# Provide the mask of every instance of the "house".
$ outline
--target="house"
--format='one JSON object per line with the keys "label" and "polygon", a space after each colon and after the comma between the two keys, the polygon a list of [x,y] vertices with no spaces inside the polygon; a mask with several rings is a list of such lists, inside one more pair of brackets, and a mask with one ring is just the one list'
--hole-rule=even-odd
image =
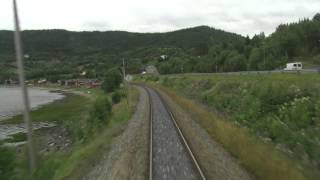
{"label": "house", "polygon": [[169,58],[168,55],[161,55],[160,58],[160,60],[164,60],[163,61],[168,59]]}
{"label": "house", "polygon": [[47,83],[47,79],[41,79],[36,82],[39,84],[46,84]]}
{"label": "house", "polygon": [[19,84],[19,82],[15,80],[11,79],[8,79],[4,81],[4,84],[9,85],[15,85]]}
{"label": "house", "polygon": [[145,66],[145,71],[142,72],[146,72],[143,74],[148,74],[159,75],[159,73],[157,69],[154,65],[150,65],[146,67]]}
{"label": "house", "polygon": [[82,87],[93,88],[101,86],[102,82],[97,79],[70,79],[66,80],[60,80],[58,81],[61,86],[67,86]]}

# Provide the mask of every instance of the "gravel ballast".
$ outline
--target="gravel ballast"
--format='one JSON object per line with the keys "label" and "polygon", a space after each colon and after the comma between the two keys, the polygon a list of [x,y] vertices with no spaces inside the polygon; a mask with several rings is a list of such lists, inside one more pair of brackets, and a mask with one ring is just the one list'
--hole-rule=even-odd
{"label": "gravel ballast", "polygon": [[152,159],[153,165],[153,179],[158,180],[170,180],[179,179],[188,180],[199,179],[199,175],[191,159],[182,142],[169,113],[167,111],[165,107],[158,94],[154,90],[147,88],[150,93],[153,112],[152,126],[153,136],[153,155]]}

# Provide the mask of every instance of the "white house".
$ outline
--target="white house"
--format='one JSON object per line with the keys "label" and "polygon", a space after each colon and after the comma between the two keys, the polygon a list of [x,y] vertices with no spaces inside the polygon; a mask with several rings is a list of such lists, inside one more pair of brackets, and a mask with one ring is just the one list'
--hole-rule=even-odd
{"label": "white house", "polygon": [[162,55],[160,56],[161,60],[167,60],[168,59],[168,55]]}

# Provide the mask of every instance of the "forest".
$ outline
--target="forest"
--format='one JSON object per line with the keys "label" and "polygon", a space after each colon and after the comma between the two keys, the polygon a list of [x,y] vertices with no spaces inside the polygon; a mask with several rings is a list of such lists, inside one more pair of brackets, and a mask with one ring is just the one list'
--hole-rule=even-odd
{"label": "forest", "polygon": [[[311,19],[302,19],[298,22],[279,25],[271,35],[266,36],[263,32],[252,37],[247,37],[206,26],[194,27],[166,33],[134,33],[122,31],[90,32],[75,32],[64,30],[31,30],[23,31],[22,36],[24,45],[25,63],[28,79],[46,78],[54,83],[60,79],[79,78],[81,72],[86,71],[85,77],[103,77],[106,69],[121,65],[123,57],[126,61],[126,65],[129,73],[139,73],[147,64],[153,64],[157,66],[160,73],[165,74],[195,72],[221,72],[255,70],[265,70],[282,69],[287,62],[301,61],[308,68],[318,68],[320,61],[320,14],[318,13]],[[15,80],[15,58],[12,31],[0,31],[0,82],[10,78]],[[161,60],[160,55],[167,55],[169,59]]]}

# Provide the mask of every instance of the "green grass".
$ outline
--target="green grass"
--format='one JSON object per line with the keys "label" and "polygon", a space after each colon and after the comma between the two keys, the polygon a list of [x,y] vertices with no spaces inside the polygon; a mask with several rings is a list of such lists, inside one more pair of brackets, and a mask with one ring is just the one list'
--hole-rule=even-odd
{"label": "green grass", "polygon": [[[86,122],[88,118],[88,113],[94,101],[87,97],[70,93],[65,93],[66,97],[64,99],[58,100],[50,104],[44,106],[30,113],[33,122],[53,122],[57,124],[66,128],[70,136],[76,144],[84,137],[87,131],[85,128]],[[40,172],[46,176],[51,177],[55,170],[54,167],[58,166],[61,161],[63,164],[63,157],[67,157],[69,152],[62,153],[58,153],[50,154],[47,156],[38,156],[38,169],[36,173]],[[25,179],[29,176],[27,155],[25,146],[20,153],[16,153],[15,164],[15,176],[13,176],[13,179]],[[9,124],[21,123],[23,122],[21,114],[12,118],[6,120],[1,123],[11,123]],[[9,139],[6,141],[13,142],[26,140],[25,134],[21,133],[13,135],[13,139]],[[38,146],[38,143],[42,141],[40,136],[36,133],[34,133],[34,138],[36,146]]]}
{"label": "green grass", "polygon": [[[109,123],[100,125],[100,127],[90,131],[84,122],[81,126],[77,121],[68,121],[67,126],[77,128],[79,125],[84,131],[82,132],[90,132],[85,137],[75,142],[70,150],[61,152],[52,153],[46,156],[39,157],[39,162],[37,170],[29,179],[79,179],[89,171],[92,166],[101,160],[101,154],[106,154],[108,151],[112,142],[113,138],[121,134],[124,129],[125,125],[133,112],[135,104],[137,103],[138,97],[138,93],[134,88],[129,92],[132,93],[130,102],[131,106],[128,106],[127,101],[124,97],[120,102],[112,107],[112,115],[108,119]],[[17,159],[18,159],[17,163],[18,167],[16,170],[16,179],[27,179],[21,177],[28,177],[26,154],[23,153],[18,155]],[[86,112],[86,118],[90,121],[89,113],[91,106],[81,110],[85,111],[81,113],[74,111],[69,115],[70,119],[79,118]],[[85,101],[91,105],[96,101],[92,100],[101,97],[98,90],[98,94],[94,94],[95,98],[85,98]],[[78,103],[72,106],[79,106],[83,107],[83,104],[77,101],[72,101]]]}
{"label": "green grass", "polygon": [[132,95],[130,101],[131,106],[128,106],[126,99],[122,99],[120,103],[114,106],[110,120],[110,123],[105,127],[103,129],[102,133],[97,134],[91,138],[92,140],[84,146],[75,150],[66,160],[62,166],[58,169],[53,179],[79,179],[97,162],[101,159],[101,155],[106,153],[109,149],[112,141],[114,137],[118,136],[123,130],[125,125],[132,114],[135,106],[138,100],[138,92],[135,90],[131,90]]}
{"label": "green grass", "polygon": [[[131,93],[129,106],[125,97],[122,98],[120,102],[112,107],[112,115],[108,114],[107,120],[99,125],[91,125],[98,122],[93,121],[96,117],[91,113],[96,102],[106,97],[106,100],[112,100],[108,95],[103,94],[101,90],[94,90],[90,89],[91,94],[83,94],[89,90],[83,89],[77,89],[78,93],[67,93],[65,98],[44,106],[37,110],[31,112],[31,117],[34,122],[54,122],[66,128],[73,141],[71,148],[65,151],[54,152],[44,156],[38,156],[38,167],[31,177],[28,170],[28,163],[26,151],[26,147],[23,147],[21,153],[15,153],[16,158],[14,162],[10,161],[15,164],[14,175],[10,172],[7,176],[13,179],[78,179],[88,171],[95,163],[101,159],[101,153],[107,153],[113,138],[119,135],[123,130],[134,109],[133,108],[137,101],[138,93],[134,88],[130,90]],[[5,123],[22,123],[22,116],[16,116],[3,122]],[[10,141],[19,141],[26,138],[21,133],[14,135]],[[35,132],[34,137],[36,145],[43,140]]]}
{"label": "green grass", "polygon": [[[76,118],[80,118],[83,111],[87,109],[90,104],[90,100],[88,98],[68,93],[65,98],[56,101],[52,103],[51,104],[45,105],[39,109],[30,113],[32,121],[35,122],[58,122],[58,123],[72,120]],[[12,118],[2,121],[4,123],[16,124],[17,123],[23,123],[22,115],[19,115]],[[51,113],[54,112],[56,113]]]}
{"label": "green grass", "polygon": [[[209,107],[210,113],[200,111],[196,114],[201,120],[199,122],[208,132],[222,144],[250,170],[260,178],[265,179],[303,179],[303,177],[311,178],[319,175],[320,147],[320,90],[320,76],[316,74],[278,74],[274,75],[244,75],[240,76],[228,75],[180,75],[153,77],[148,77],[137,80],[142,81],[155,82],[172,90],[183,96],[201,103]],[[188,111],[194,112],[197,105],[187,105]],[[289,176],[281,176],[286,173]],[[271,141],[267,143],[264,141]]]}
{"label": "green grass", "polygon": [[1,180],[10,179],[14,174],[14,162],[15,156],[14,149],[4,147],[0,147],[0,178]]}
{"label": "green grass", "polygon": [[17,142],[22,142],[27,140],[27,137],[25,133],[16,133],[18,134],[9,135],[13,138],[7,139],[4,141],[10,143]]}
{"label": "green grass", "polygon": [[[32,121],[35,122],[50,122],[57,123],[64,126],[70,134],[73,140],[80,139],[84,137],[86,132],[85,125],[86,127],[88,116],[88,112],[93,102],[91,99],[84,96],[68,93],[65,98],[56,101],[50,104],[44,106],[37,110],[30,113]],[[3,121],[3,123],[11,123],[9,124],[23,123],[22,116],[21,114],[10,119]]]}

